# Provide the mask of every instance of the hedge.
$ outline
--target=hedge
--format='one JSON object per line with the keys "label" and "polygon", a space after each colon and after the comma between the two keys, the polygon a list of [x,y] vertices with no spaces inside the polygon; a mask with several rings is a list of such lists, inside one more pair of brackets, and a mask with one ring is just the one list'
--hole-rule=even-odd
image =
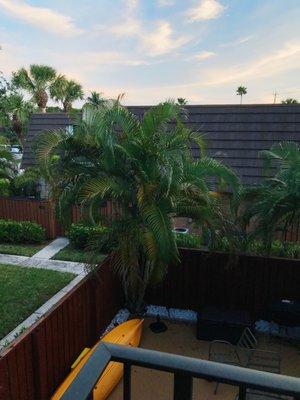
{"label": "hedge", "polygon": [[0,242],[9,243],[39,243],[44,241],[46,236],[45,235],[45,229],[40,225],[34,222],[26,221],[1,220],[0,220]]}

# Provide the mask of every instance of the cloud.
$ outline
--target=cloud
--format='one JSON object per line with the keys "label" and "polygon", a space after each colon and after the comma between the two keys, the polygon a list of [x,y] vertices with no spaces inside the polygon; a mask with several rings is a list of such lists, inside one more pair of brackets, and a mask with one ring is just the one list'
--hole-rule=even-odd
{"label": "cloud", "polygon": [[141,30],[141,24],[137,19],[129,17],[125,20],[115,25],[112,25],[109,29],[110,32],[117,36],[123,37],[124,36],[131,36],[139,34]]}
{"label": "cloud", "polygon": [[225,9],[225,5],[224,7],[219,1],[215,0],[201,0],[199,4],[196,6],[190,9],[186,13],[190,21],[191,22],[201,20],[208,20],[218,18],[222,14]]}
{"label": "cloud", "polygon": [[132,55],[130,56],[127,54],[115,51],[102,51],[98,52],[88,51],[82,54],[82,59],[87,60],[86,65],[86,69],[94,69],[102,65],[109,65],[107,66],[119,65],[136,66],[146,64],[146,62],[142,59],[133,57]]}
{"label": "cloud", "polygon": [[221,47],[233,47],[238,45],[241,44],[245,43],[253,39],[254,35],[250,35],[245,37],[239,38],[230,42],[224,43],[219,46]]}
{"label": "cloud", "polygon": [[157,5],[160,7],[164,7],[171,6],[175,4],[175,0],[157,0]]}
{"label": "cloud", "polygon": [[30,24],[44,30],[64,36],[69,37],[81,34],[84,31],[76,27],[71,17],[62,14],[52,10],[49,8],[33,6],[28,4],[24,1],[12,0],[0,0],[0,5],[7,13],[15,18]]}
{"label": "cloud", "polygon": [[212,57],[216,55],[217,54],[211,51],[203,51],[199,53],[194,56],[193,58],[200,61],[205,60]]}
{"label": "cloud", "polygon": [[182,46],[192,39],[186,35],[175,38],[173,34],[173,30],[169,22],[165,21],[160,21],[156,23],[156,28],[152,31],[143,33],[141,36],[142,46],[146,50],[148,55],[153,56],[158,56],[166,54]]}
{"label": "cloud", "polygon": [[234,81],[239,81],[246,79],[258,79],[264,77],[269,77],[278,73],[292,69],[300,68],[300,42],[288,42],[280,49],[266,56],[264,56],[252,62],[245,64],[245,63],[229,68],[215,70],[210,72],[206,81],[206,85],[215,85],[227,83]]}

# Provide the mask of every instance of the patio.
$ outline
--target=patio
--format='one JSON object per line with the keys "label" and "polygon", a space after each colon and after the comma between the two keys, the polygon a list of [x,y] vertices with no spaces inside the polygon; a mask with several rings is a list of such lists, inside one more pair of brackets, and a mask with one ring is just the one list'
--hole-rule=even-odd
{"label": "patio", "polygon": [[[168,329],[165,333],[155,334],[149,329],[149,324],[154,320],[146,319],[144,323],[142,339],[140,347],[197,358],[208,359],[208,352],[209,342],[205,341],[200,341],[196,339],[196,329],[195,325],[191,325],[166,321]],[[172,374],[164,372],[136,367],[132,367],[132,398],[145,400],[156,399],[168,399],[172,398],[173,384],[173,379]],[[299,349],[295,346],[274,338],[259,337],[260,348],[281,352],[282,360],[282,374],[296,377],[300,377],[300,356]],[[235,399],[236,389],[226,385],[220,385],[217,394],[214,396],[215,383],[197,379],[194,379],[194,393],[193,400],[228,400]],[[121,381],[109,398],[111,400],[118,400],[122,398],[122,394],[123,386]]]}

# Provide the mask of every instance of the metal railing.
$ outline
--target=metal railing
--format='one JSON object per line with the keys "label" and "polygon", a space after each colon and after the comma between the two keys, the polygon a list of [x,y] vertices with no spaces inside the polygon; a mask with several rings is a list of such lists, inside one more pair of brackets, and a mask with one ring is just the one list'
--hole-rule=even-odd
{"label": "metal railing", "polygon": [[61,400],[83,400],[92,399],[92,393],[93,389],[106,367],[110,361],[116,361],[124,364],[124,369],[123,400],[131,400],[131,368],[133,365],[173,373],[174,377],[174,389],[173,400],[191,400],[193,389],[193,378],[200,378],[218,382],[234,386],[239,388],[239,400],[246,400],[247,389],[259,390],[263,392],[281,395],[287,395],[298,400],[300,399],[300,379],[292,377],[254,370],[198,359],[150,350],[100,342],[72,383],[61,398]]}

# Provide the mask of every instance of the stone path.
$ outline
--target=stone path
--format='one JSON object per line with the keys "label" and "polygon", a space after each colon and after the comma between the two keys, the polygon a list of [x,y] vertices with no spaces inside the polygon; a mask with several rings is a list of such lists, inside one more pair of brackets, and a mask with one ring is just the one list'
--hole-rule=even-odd
{"label": "stone path", "polygon": [[69,243],[68,239],[62,237],[55,240],[38,252],[31,257],[20,256],[14,255],[4,254],[0,254],[0,263],[4,264],[8,264],[24,266],[29,267],[50,269],[63,272],[70,272],[75,274],[80,275],[85,273],[85,264],[83,263],[55,260],[49,259],[52,257],[59,251],[68,245]]}

